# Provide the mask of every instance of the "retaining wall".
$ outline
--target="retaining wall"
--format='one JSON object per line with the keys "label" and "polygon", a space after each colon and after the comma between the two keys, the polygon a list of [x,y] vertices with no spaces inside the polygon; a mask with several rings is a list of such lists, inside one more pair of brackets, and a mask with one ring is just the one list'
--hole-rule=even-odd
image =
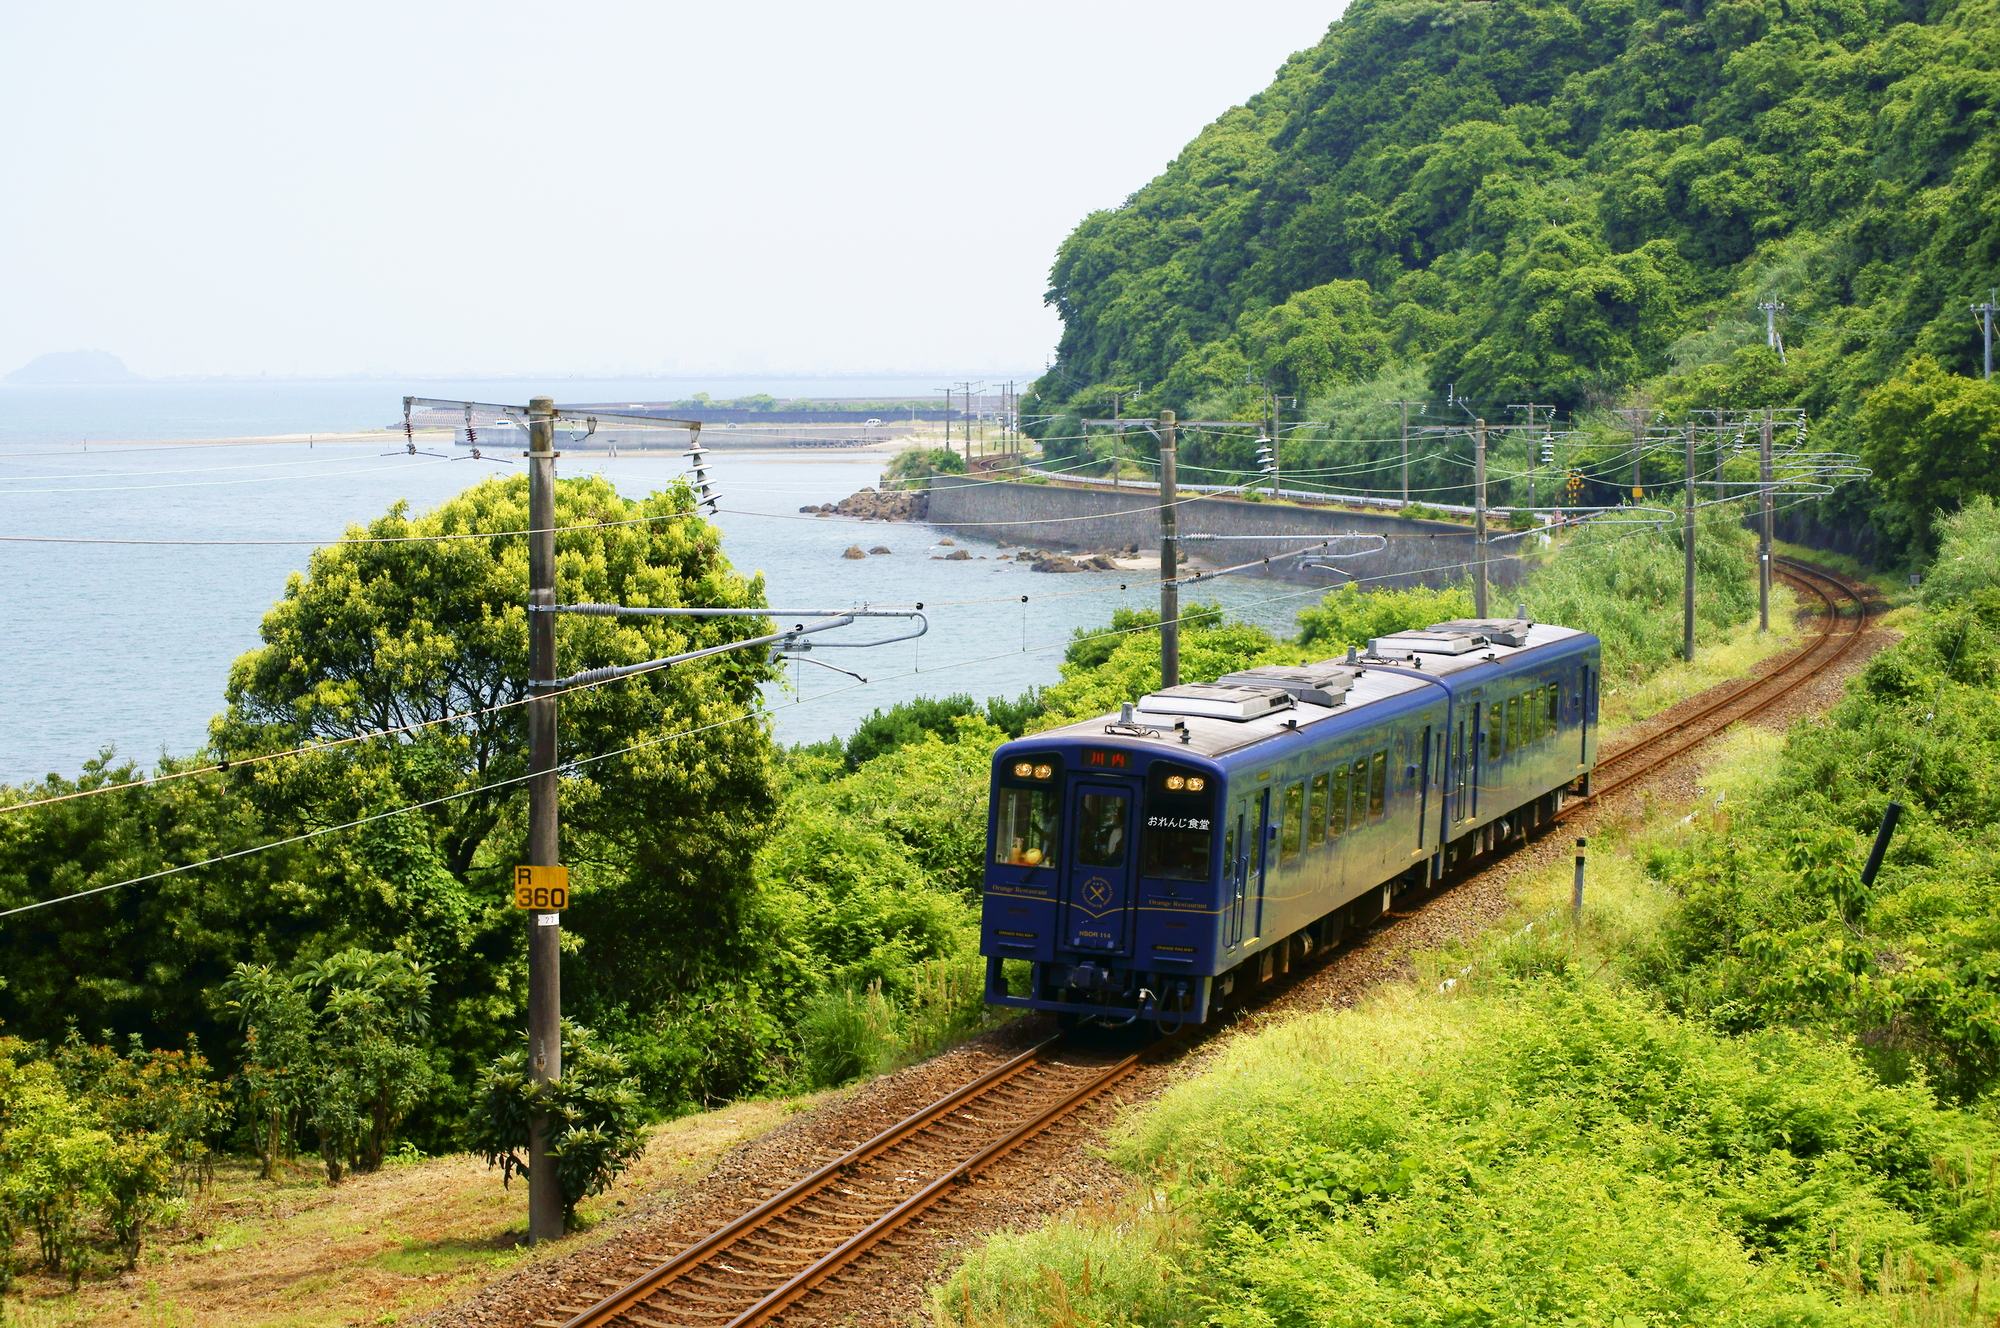
{"label": "retaining wall", "polygon": [[[1181,552],[1200,569],[1270,559],[1253,573],[1305,584],[1338,584],[1352,576],[1372,586],[1442,585],[1469,578],[1477,546],[1466,526],[1348,510],[1209,497],[1182,497],[1176,513]],[[938,476],[932,478],[924,521],[960,534],[1064,550],[1158,549],[1160,500],[1152,487],[1112,491]],[[1328,559],[1341,547],[1288,557],[1313,540],[1347,534],[1379,534],[1389,537],[1381,551]],[[1488,546],[1489,579],[1494,587],[1510,586],[1520,579],[1519,539],[1503,539]],[[1327,562],[1341,573],[1300,566],[1314,562]]]}

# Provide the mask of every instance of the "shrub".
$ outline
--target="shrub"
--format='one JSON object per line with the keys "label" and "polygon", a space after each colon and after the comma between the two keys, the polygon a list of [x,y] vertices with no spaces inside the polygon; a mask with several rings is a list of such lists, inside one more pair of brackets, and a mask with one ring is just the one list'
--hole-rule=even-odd
{"label": "shrub", "polygon": [[1444,621],[1471,616],[1474,610],[1470,591],[1462,585],[1438,589],[1419,587],[1402,590],[1362,590],[1351,583],[1328,593],[1317,606],[1309,606],[1298,612],[1299,644],[1330,654],[1343,652],[1349,646],[1363,646],[1368,640]]}
{"label": "shrub", "polygon": [[939,474],[966,474],[966,465],[963,457],[946,447],[930,449],[909,449],[898,454],[885,469],[882,476],[882,488],[921,488],[931,476]]}
{"label": "shrub", "polygon": [[517,1174],[531,1180],[528,1159],[531,1118],[544,1113],[549,1121],[549,1151],[562,1197],[565,1230],[574,1230],[576,1208],[584,1198],[603,1192],[645,1147],[639,1087],[624,1056],[585,1026],[565,1020],[562,1025],[562,1073],[557,1079],[537,1085],[529,1073],[526,1047],[496,1059],[488,1073],[484,1103],[473,1124],[473,1145],[491,1166],[501,1167],[504,1186]]}
{"label": "shrub", "polygon": [[895,1011],[877,983],[870,983],[861,994],[845,987],[827,993],[806,1006],[797,1027],[804,1079],[813,1088],[833,1087],[881,1071],[895,1050]]}
{"label": "shrub", "polygon": [[1938,552],[1929,567],[1921,589],[1921,602],[1928,607],[1938,607],[1969,598],[1973,593],[2000,585],[2000,508],[1988,495],[1974,494],[1958,511],[1940,515],[1935,524]]}

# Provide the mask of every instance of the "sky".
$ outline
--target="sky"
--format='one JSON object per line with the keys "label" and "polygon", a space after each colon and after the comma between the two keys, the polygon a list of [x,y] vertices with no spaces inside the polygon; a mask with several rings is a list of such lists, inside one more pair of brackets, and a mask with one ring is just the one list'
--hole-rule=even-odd
{"label": "sky", "polygon": [[1317,42],[1342,0],[1021,0],[1005,5],[854,3],[548,3],[343,0],[340,5],[72,3],[12,7],[0,114],[12,181],[0,231],[0,374],[50,350],[106,349],[143,375],[397,375],[974,372],[1040,370],[1060,329],[1041,299],[1056,246],[1086,213],[1117,204],[1159,171],[1201,127],[1266,85],[1288,54]]}

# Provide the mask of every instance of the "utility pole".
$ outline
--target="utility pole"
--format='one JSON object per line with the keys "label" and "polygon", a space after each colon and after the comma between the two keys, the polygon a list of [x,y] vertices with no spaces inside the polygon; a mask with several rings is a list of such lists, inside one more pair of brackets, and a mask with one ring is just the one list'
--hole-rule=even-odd
{"label": "utility pole", "polygon": [[1550,410],[1550,425],[1552,429],[1554,404],[1550,403],[1535,403],[1534,402],[1510,404],[1507,409],[1525,409],[1527,413],[1527,436],[1530,443],[1531,453],[1528,471],[1529,505],[1531,509],[1535,506],[1535,461],[1533,449],[1534,443],[1532,432],[1535,425],[1535,413],[1537,409],[1545,407]]}
{"label": "utility pole", "polygon": [[1120,444],[1122,440],[1122,393],[1112,393],[1112,399],[1114,408],[1112,474],[1112,483],[1114,488],[1119,487],[1119,473],[1121,462]]}
{"label": "utility pole", "polygon": [[[537,868],[559,865],[557,746],[557,698],[547,688],[556,678],[556,617],[554,401],[538,396],[529,402],[530,558],[529,679],[529,863]],[[528,1026],[531,1079],[538,1086],[561,1078],[560,912],[528,912]],[[564,1232],[563,1201],[554,1161],[549,1152],[550,1121],[546,1113],[538,1110],[529,1121],[529,1243],[560,1239]]]}
{"label": "utility pole", "polygon": [[1160,456],[1160,485],[1161,664],[1162,688],[1179,686],[1179,645],[1178,624],[1176,508],[1176,416],[1172,410],[1163,410],[1159,416]]}
{"label": "utility pole", "polygon": [[2000,312],[2000,305],[1996,305],[1993,291],[1989,289],[1989,300],[1983,303],[1971,306],[1971,311],[1980,315],[1983,329],[1984,345],[1984,378],[1990,380],[1992,376],[1993,352],[1993,317],[1996,312]]}
{"label": "utility pole", "polygon": [[946,451],[951,450],[952,434],[950,419],[953,409],[953,388],[949,387],[940,390],[944,395],[943,446]]}
{"label": "utility pole", "polygon": [[1683,659],[1691,662],[1694,652],[1695,618],[1696,531],[1695,516],[1696,507],[1695,428],[1691,418],[1684,426],[1685,431],[1684,590],[1684,638]]}
{"label": "utility pole", "polygon": [[1267,391],[1267,436],[1270,440],[1272,464],[1272,478],[1271,491],[1273,499],[1279,498],[1281,483],[1281,468],[1278,426],[1279,407],[1276,396]]}
{"label": "utility pole", "polygon": [[1760,303],[1757,307],[1765,313],[1767,328],[1767,346],[1780,354],[1781,363],[1786,363],[1782,341],[1775,327],[1775,316],[1787,307],[1781,302],[1770,301]]}
{"label": "utility pole", "polygon": [[1771,407],[1766,406],[1761,427],[1760,446],[1760,497],[1759,610],[1760,632],[1769,632],[1769,602],[1772,569],[1771,558],[1773,533],[1772,466],[1773,414]]}
{"label": "utility pole", "polygon": [[1423,402],[1396,401],[1387,403],[1401,407],[1401,470],[1402,502],[1406,507],[1410,501],[1409,441],[1409,409],[1413,404],[1421,407],[1427,404]]}
{"label": "utility pole", "polygon": [[1485,619],[1488,612],[1487,524],[1486,423],[1483,418],[1475,419],[1474,443],[1475,529],[1476,554],[1474,588],[1476,618]]}

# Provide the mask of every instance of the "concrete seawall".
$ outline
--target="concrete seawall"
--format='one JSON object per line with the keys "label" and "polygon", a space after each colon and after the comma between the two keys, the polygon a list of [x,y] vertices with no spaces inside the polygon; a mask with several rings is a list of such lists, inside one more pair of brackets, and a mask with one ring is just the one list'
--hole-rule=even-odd
{"label": "concrete seawall", "polygon": [[[1477,549],[1471,531],[1460,525],[1339,509],[1207,497],[1184,497],[1178,505],[1178,533],[1183,554],[1204,569],[1270,559],[1253,573],[1305,584],[1340,584],[1351,576],[1375,587],[1438,586],[1469,578]],[[1158,548],[1159,500],[1152,487],[1112,491],[938,476],[932,478],[924,521],[953,531],[1021,544],[1063,549]],[[1518,539],[1502,539],[1487,546],[1491,585],[1509,587],[1519,579]],[[1374,548],[1374,540],[1356,540],[1302,557],[1288,556],[1318,539],[1350,534],[1386,536],[1386,548],[1347,557],[1348,548]],[[1301,563],[1327,563],[1341,572],[1302,567]]]}

